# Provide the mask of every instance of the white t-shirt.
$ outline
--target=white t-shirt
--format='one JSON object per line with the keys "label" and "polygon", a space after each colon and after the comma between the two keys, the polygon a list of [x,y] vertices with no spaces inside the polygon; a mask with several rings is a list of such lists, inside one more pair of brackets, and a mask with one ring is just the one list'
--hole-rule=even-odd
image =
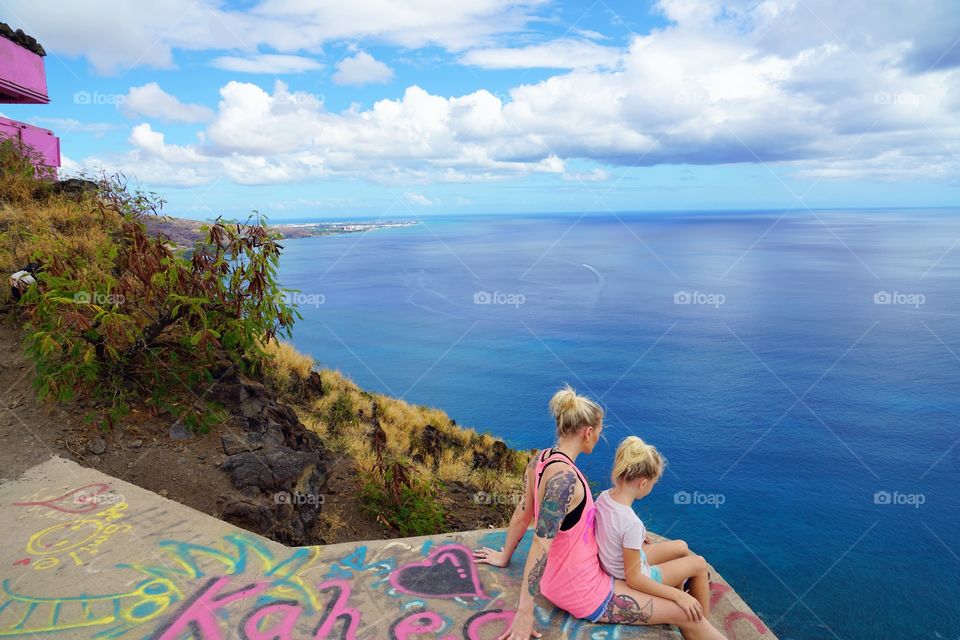
{"label": "white t-shirt", "polygon": [[623,558],[623,548],[640,550],[642,563],[641,571],[645,576],[650,576],[650,567],[642,550],[642,546],[646,536],[646,530],[642,522],[631,507],[621,504],[610,497],[609,490],[604,490],[595,502],[596,510],[596,538],[598,543],[600,561],[606,572],[617,579],[626,579]]}

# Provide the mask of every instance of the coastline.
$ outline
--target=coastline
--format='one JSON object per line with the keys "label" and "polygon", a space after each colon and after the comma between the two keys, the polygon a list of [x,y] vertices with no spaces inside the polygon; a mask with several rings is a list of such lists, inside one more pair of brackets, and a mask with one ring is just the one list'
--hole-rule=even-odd
{"label": "coastline", "polygon": [[[389,220],[376,222],[354,221],[328,221],[297,223],[268,224],[267,228],[284,240],[371,232],[376,230],[417,226],[420,222],[411,220]],[[161,234],[169,239],[170,243],[178,249],[191,249],[202,237],[201,227],[211,224],[210,221],[201,221],[164,215],[144,216],[143,221],[151,235]]]}

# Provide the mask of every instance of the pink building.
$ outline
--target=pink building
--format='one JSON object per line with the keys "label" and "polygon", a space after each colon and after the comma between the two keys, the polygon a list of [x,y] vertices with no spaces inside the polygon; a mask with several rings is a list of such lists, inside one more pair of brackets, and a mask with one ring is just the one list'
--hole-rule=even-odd
{"label": "pink building", "polygon": [[[43,58],[46,54],[41,45],[21,30],[13,31],[6,23],[0,23],[0,103],[33,104],[45,104],[49,102]],[[13,139],[23,146],[32,148],[40,156],[42,164],[55,170],[61,165],[59,140],[52,131],[5,118],[0,117],[0,136]]]}

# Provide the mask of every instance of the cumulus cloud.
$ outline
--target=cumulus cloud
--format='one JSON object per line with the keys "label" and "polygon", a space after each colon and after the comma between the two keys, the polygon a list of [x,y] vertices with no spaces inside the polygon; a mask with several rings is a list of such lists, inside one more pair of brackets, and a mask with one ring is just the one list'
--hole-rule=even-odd
{"label": "cumulus cloud", "polygon": [[487,44],[498,35],[521,32],[547,0],[472,0],[468,2],[437,2],[433,0],[404,0],[402,9],[381,0],[352,0],[348,2],[294,2],[290,0],[259,0],[239,8],[203,0],[143,0],[134,4],[123,0],[75,0],[58,4],[56,12],[37,0],[7,0],[5,8],[53,53],[85,57],[98,72],[106,74],[124,73],[137,65],[168,70],[174,67],[174,51],[270,50],[282,54],[321,50],[325,43],[369,39],[410,48],[434,45],[453,51]]}
{"label": "cumulus cloud", "polygon": [[360,85],[389,82],[393,77],[394,73],[386,64],[373,58],[370,54],[362,51],[353,56],[345,58],[337,63],[333,79],[337,84],[346,85]]}
{"label": "cumulus cloud", "polygon": [[600,173],[577,174],[566,170],[567,161],[590,160],[608,167],[678,164],[780,163],[798,174],[819,179],[945,179],[960,174],[960,163],[951,148],[960,138],[960,74],[948,44],[938,54],[926,38],[944,32],[943,21],[957,21],[960,11],[943,2],[939,11],[900,12],[890,5],[854,1],[837,6],[824,0],[748,2],[744,0],[662,0],[656,5],[669,24],[633,39],[619,52],[616,64],[585,64],[536,82],[520,85],[499,96],[483,89],[457,96],[440,96],[413,85],[398,96],[337,112],[328,111],[322,100],[277,82],[271,93],[251,83],[231,82],[221,88],[218,109],[196,145],[172,151],[151,129],[140,132],[138,152],[147,157],[175,162],[246,184],[314,179],[344,175],[407,185],[493,179],[540,172],[575,179],[600,179]]}
{"label": "cumulus cloud", "polygon": [[189,146],[172,145],[166,143],[164,134],[153,131],[149,124],[145,123],[133,127],[129,140],[136,149],[149,156],[153,156],[174,164],[192,163],[203,162],[204,158],[193,148]]}
{"label": "cumulus cloud", "polygon": [[206,185],[217,180],[217,168],[193,147],[176,145],[166,143],[164,134],[154,131],[149,124],[143,123],[133,128],[128,139],[132,149],[122,155],[101,158],[96,156],[88,157],[79,162],[71,160],[63,163],[63,173],[74,175],[85,172],[97,175],[103,171],[109,174],[120,172],[139,180],[148,182],[151,186],[189,188]]}
{"label": "cumulus cloud", "polygon": [[61,165],[59,171],[59,175],[60,179],[65,179],[69,177],[80,176],[84,168],[82,164],[75,161],[71,158],[64,154],[61,154]]}
{"label": "cumulus cloud", "polygon": [[163,90],[155,81],[139,87],[131,87],[122,102],[122,110],[129,116],[141,116],[173,122],[193,123],[206,121],[212,118],[214,112],[204,105],[183,103],[179,99]]}
{"label": "cumulus cloud", "polygon": [[269,54],[261,54],[248,57],[222,56],[215,58],[210,62],[211,66],[224,70],[242,73],[261,74],[294,74],[323,69],[324,65],[315,59],[297,55]]}
{"label": "cumulus cloud", "polygon": [[411,203],[422,206],[429,206],[435,203],[420,193],[413,192],[409,192],[405,194],[406,200]]}
{"label": "cumulus cloud", "polygon": [[[564,171],[562,162],[551,154],[539,158],[514,156],[515,141],[503,140],[501,146],[494,137],[508,125],[502,118],[503,104],[486,90],[453,99],[433,95],[418,87],[409,87],[399,100],[380,100],[367,110],[352,109],[339,113],[328,112],[321,101],[311,101],[306,93],[290,92],[286,84],[277,81],[272,94],[251,83],[230,82],[222,90],[217,116],[204,133],[205,152],[212,156],[230,156],[233,172],[272,168],[268,173],[276,178],[299,179],[335,174],[360,175],[386,181],[429,179],[445,181],[469,180],[470,176]],[[259,158],[253,166],[239,158]]]}
{"label": "cumulus cloud", "polygon": [[461,59],[464,64],[491,69],[523,69],[527,68],[570,69],[597,67],[615,67],[624,52],[618,47],[600,45],[586,40],[560,39],[545,43],[520,47],[507,47],[476,49],[466,52]]}

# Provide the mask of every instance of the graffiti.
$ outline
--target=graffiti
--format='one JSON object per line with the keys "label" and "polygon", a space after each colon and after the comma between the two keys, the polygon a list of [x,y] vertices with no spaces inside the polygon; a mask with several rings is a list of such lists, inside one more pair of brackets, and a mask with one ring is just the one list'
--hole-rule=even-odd
{"label": "graffiti", "polygon": [[[192,637],[207,640],[224,640],[221,624],[225,607],[232,603],[252,598],[263,593],[270,585],[265,581],[257,581],[229,591],[230,579],[226,577],[212,578],[156,631],[152,640],[175,640],[188,631]],[[292,640],[303,609],[296,600],[282,600],[267,604],[255,609],[240,621],[240,631],[243,637],[250,640]],[[347,605],[350,595],[350,584],[340,581],[330,581],[319,585],[318,590],[321,594],[331,593],[330,598],[314,630],[313,640],[326,640],[334,637],[343,640],[355,640],[360,621],[360,612]],[[272,616],[280,618],[266,626]],[[331,636],[339,625],[339,633]]]}
{"label": "graffiti", "polygon": [[191,631],[191,637],[209,640],[223,640],[218,614],[221,608],[235,601],[245,599],[264,590],[267,585],[263,582],[254,583],[226,593],[220,593],[229,582],[229,577],[210,578],[205,586],[184,603],[180,611],[175,614],[166,622],[160,625],[153,637],[156,640],[175,640],[185,631]]}
{"label": "graffiti", "polygon": [[[77,567],[84,564],[84,557],[97,554],[101,546],[117,533],[130,531],[131,527],[127,524],[113,524],[113,522],[124,517],[127,506],[124,502],[97,513],[86,519],[79,519],[51,526],[31,536],[26,545],[26,552],[32,556],[42,556],[40,560],[32,562],[32,567],[37,570],[49,569],[60,564],[62,556],[67,556]],[[20,564],[30,564],[30,558],[27,562],[19,561]]]}
{"label": "graffiti", "polygon": [[378,588],[387,581],[389,576],[397,566],[394,558],[379,559],[371,562],[366,561],[367,549],[366,545],[361,545],[349,554],[333,562],[326,575],[329,578],[336,578],[349,579],[353,578],[354,573],[371,572],[375,575],[379,576],[383,579],[373,582],[368,586],[372,589]]}
{"label": "graffiti", "polygon": [[409,564],[402,567],[390,575],[390,582],[397,589],[407,594],[418,596],[451,598],[462,597],[486,598],[479,579],[471,550],[461,545],[446,545],[432,549],[426,560]]}
{"label": "graffiti", "polygon": [[[417,636],[429,633],[434,634],[442,630],[446,623],[440,615],[423,609],[419,609],[408,615],[395,621],[390,628],[389,640],[409,640],[411,636]],[[461,640],[451,635],[446,635],[439,640]]]}
{"label": "graffiti", "polygon": [[320,585],[320,592],[330,592],[335,594],[325,610],[320,623],[317,627],[314,636],[315,640],[324,640],[329,638],[337,622],[342,622],[343,624],[340,636],[343,640],[355,640],[356,632],[360,622],[360,614],[358,610],[347,606],[351,591],[349,583],[342,581],[330,581]]}
{"label": "graffiti", "polygon": [[[509,627],[515,614],[515,610],[490,609],[473,614],[463,623],[460,634],[437,636],[439,640],[480,640],[500,637]],[[420,634],[436,634],[454,626],[452,621],[434,612],[419,607],[411,613],[397,620],[391,625],[388,636],[390,640],[408,640],[421,637]],[[567,631],[570,635],[564,636],[571,638],[588,637],[592,640],[612,640],[619,638],[618,627],[614,625],[597,625],[580,620]],[[579,636],[581,628],[589,631],[589,635]]]}
{"label": "graffiti", "polygon": [[[278,559],[267,542],[249,534],[229,534],[217,545],[210,546],[173,540],[159,541],[161,556],[156,564],[116,564],[118,569],[131,569],[147,577],[131,591],[98,596],[51,598],[15,593],[4,583],[5,596],[0,605],[0,636],[19,635],[29,628],[35,632],[103,627],[98,634],[103,637],[116,637],[163,614],[173,604],[184,600],[184,593],[193,592],[192,581],[214,574],[218,576],[256,572],[265,586],[265,596],[274,599],[296,599],[302,608],[311,614],[318,609],[320,594],[299,575],[317,555],[316,549],[306,548],[296,549]],[[36,553],[80,553],[112,531],[110,521],[122,516],[126,505],[118,505],[95,516],[99,520],[85,519],[55,525],[33,535],[27,545],[28,551]]]}
{"label": "graffiti", "polygon": [[[767,635],[769,631],[765,624],[755,615],[752,612],[735,609],[727,614],[723,621],[724,630],[729,638],[737,638],[736,623],[741,620],[746,621],[753,626],[753,628],[758,635]],[[711,608],[728,593],[732,593],[732,589],[727,585],[714,582],[711,585]]]}
{"label": "graffiti", "polygon": [[159,546],[163,552],[163,563],[156,565],[117,565],[122,568],[130,568],[150,576],[159,576],[178,581],[193,580],[212,575],[239,575],[248,572],[256,572],[269,584],[268,595],[276,599],[294,599],[303,604],[310,614],[319,608],[317,593],[301,574],[315,561],[318,553],[316,549],[306,547],[293,550],[284,558],[278,560],[267,541],[247,533],[234,533],[226,535],[217,546],[170,540],[159,541]]}
{"label": "graffiti", "polygon": [[111,487],[104,483],[92,483],[73,490],[49,500],[37,501],[13,502],[12,506],[38,506],[45,507],[58,512],[78,515],[94,512],[103,506],[101,496],[112,491]]}
{"label": "graffiti", "polygon": [[7,579],[2,582],[4,600],[0,606],[0,637],[19,636],[56,631],[64,631],[117,625],[102,634],[106,637],[115,635],[155,619],[164,612],[171,602],[180,598],[179,590],[171,582],[161,579],[144,580],[128,592],[114,594],[67,597],[37,597],[14,592]]}
{"label": "graffiti", "polygon": [[[300,605],[296,601],[290,600],[288,601],[279,601],[259,607],[254,609],[241,620],[240,628],[242,640],[281,640],[292,637],[297,622],[302,612]],[[275,616],[280,619],[268,625],[271,616]]]}
{"label": "graffiti", "polygon": [[[103,496],[120,496],[102,481],[70,490],[38,491],[15,504],[25,518],[47,522],[0,547],[0,559],[8,574],[0,583],[0,638],[40,635],[64,638],[180,640],[293,640],[298,637],[319,640],[489,640],[505,633],[511,621],[526,548],[520,549],[508,569],[497,570],[475,564],[469,544],[502,545],[503,533],[455,536],[339,547],[287,548],[254,535],[222,525],[228,533],[211,541],[195,525],[198,514],[165,502],[159,508],[144,497],[134,514],[126,502],[105,507]],[[631,635],[630,628],[575,619],[540,600],[534,608],[538,629],[568,640],[614,640]],[[714,584],[712,595],[717,624],[730,638],[755,639],[769,633],[760,620],[742,606],[726,584]],[[659,635],[674,637],[663,627]]]}
{"label": "graffiti", "polygon": [[[508,611],[493,609],[474,614],[462,625],[462,635],[447,635],[439,636],[438,640],[477,640],[500,637],[512,621],[515,611]],[[419,607],[411,613],[395,621],[391,626],[389,632],[389,640],[411,640],[411,636],[419,638],[421,634],[436,634],[454,626],[452,621],[434,612]]]}
{"label": "graffiti", "polygon": [[[463,633],[464,637],[470,640],[477,640],[488,637],[500,637],[509,627],[516,612],[512,610],[508,611],[497,609],[493,609],[477,613],[470,617],[463,625]],[[487,632],[486,628],[491,625],[497,630],[491,634]]]}
{"label": "graffiti", "polygon": [[546,629],[557,630],[560,636],[572,640],[584,639],[595,640],[619,640],[623,626],[614,624],[598,624],[575,618],[545,602],[541,603],[537,602],[534,609],[534,617],[539,629]]}

